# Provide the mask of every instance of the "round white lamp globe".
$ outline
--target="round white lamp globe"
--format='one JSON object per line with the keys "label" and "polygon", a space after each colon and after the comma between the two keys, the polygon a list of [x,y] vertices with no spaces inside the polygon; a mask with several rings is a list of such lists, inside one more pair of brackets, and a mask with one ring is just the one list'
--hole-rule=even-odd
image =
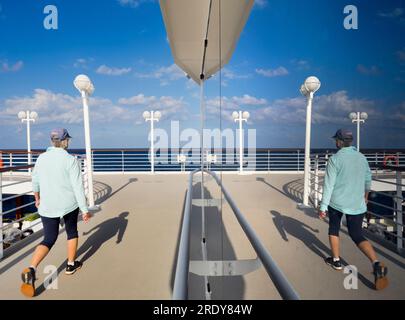
{"label": "round white lamp globe", "polygon": [[38,116],[37,112],[33,111],[31,112],[30,113],[30,118],[34,119],[35,121],[38,117]]}
{"label": "round white lamp globe", "polygon": [[20,111],[18,114],[18,118],[22,120],[22,119],[26,118],[26,112],[24,111]]}
{"label": "round white lamp globe", "polygon": [[150,118],[151,116],[150,112],[148,111],[144,111],[143,114],[143,118],[146,120]]}
{"label": "round white lamp globe", "polygon": [[308,92],[312,92],[314,93],[320,89],[321,84],[318,78],[314,76],[311,76],[306,79],[304,84],[306,89]]}
{"label": "round white lamp globe", "polygon": [[160,111],[155,111],[154,114],[154,119],[155,117],[158,121],[160,119],[162,115]]}
{"label": "round white lamp globe", "polygon": [[353,112],[349,114],[349,118],[352,120],[355,120],[357,118],[357,114],[354,112]]}
{"label": "round white lamp globe", "polygon": [[249,120],[250,115],[251,114],[247,111],[244,111],[242,114],[243,119],[247,120],[248,118]]}
{"label": "round white lamp globe", "polygon": [[88,76],[81,74],[82,75],[78,75],[74,80],[74,85],[79,92],[85,91],[89,96],[90,95],[94,92],[94,86]]}

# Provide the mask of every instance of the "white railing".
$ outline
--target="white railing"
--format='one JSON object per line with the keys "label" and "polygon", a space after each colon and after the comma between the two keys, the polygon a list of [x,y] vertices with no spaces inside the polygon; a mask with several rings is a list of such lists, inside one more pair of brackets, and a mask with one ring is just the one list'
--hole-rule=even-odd
{"label": "white railing", "polygon": [[[35,207],[35,211],[25,215],[22,214],[22,209],[35,205],[35,200],[24,204],[18,204],[18,199],[22,199],[23,196],[32,194],[31,179],[25,176],[9,175],[13,172],[18,172],[22,170],[27,170],[33,167],[33,165],[26,165],[24,166],[17,166],[0,168],[0,259],[3,258],[4,251],[12,247],[21,240],[27,238],[36,231],[42,229],[42,224],[37,213],[37,209]],[[11,205],[11,209],[4,210],[6,202],[10,202],[10,200],[15,200],[16,202],[15,206]],[[16,218],[9,221],[3,219],[5,216],[14,213]]]}
{"label": "white railing", "polygon": [[[404,230],[403,217],[404,213],[403,208],[404,204],[403,189],[405,186],[402,181],[403,177],[404,166],[379,165],[372,167],[373,173],[373,185],[378,183],[380,189],[387,189],[385,190],[377,190],[373,186],[369,194],[367,211],[364,221],[363,226],[373,233],[381,236],[392,243],[395,243],[398,252],[403,254],[404,244]],[[311,156],[310,195],[311,201],[313,206],[318,209],[322,198],[322,187],[328,159],[328,155],[319,154]],[[396,164],[401,164],[403,159],[400,156]],[[383,198],[388,203],[382,203]],[[377,155],[378,159],[385,158]],[[380,201],[377,201],[376,197],[380,197]],[[370,154],[367,158],[370,162]]]}
{"label": "white railing", "polygon": [[[250,171],[271,172],[277,171],[302,172],[304,168],[304,152],[300,149],[281,150],[261,149],[245,151],[244,158],[244,170]],[[92,150],[93,172],[146,172],[151,171],[151,164],[148,149],[141,150],[131,149],[124,150],[116,149],[110,149],[100,150]],[[192,150],[188,152],[181,150],[173,150],[173,152],[165,150],[158,150],[155,156],[155,171],[166,172],[179,172],[190,171],[200,168],[200,155],[198,150]],[[206,163],[209,163],[210,170],[217,171],[239,171],[239,154],[230,150],[222,152],[219,150],[211,150],[204,157]],[[390,152],[378,151],[376,152],[364,152],[370,164],[370,167],[374,170],[388,157],[396,157],[399,165],[405,165],[405,152]],[[28,164],[28,158],[27,153],[14,151],[0,152],[0,158],[4,166],[23,165]],[[40,153],[32,153],[33,163]],[[215,158],[216,161],[206,161],[210,159]],[[80,159],[82,155],[78,155]]]}

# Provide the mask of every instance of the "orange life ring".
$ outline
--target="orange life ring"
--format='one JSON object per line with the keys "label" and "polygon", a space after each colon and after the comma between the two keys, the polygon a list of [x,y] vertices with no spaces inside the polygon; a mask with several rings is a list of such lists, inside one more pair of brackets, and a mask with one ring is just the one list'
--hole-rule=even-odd
{"label": "orange life ring", "polygon": [[399,166],[399,160],[398,156],[392,155],[387,155],[386,157],[385,155],[383,162],[383,166],[392,165],[393,165],[393,164],[395,160],[395,165],[398,166]]}

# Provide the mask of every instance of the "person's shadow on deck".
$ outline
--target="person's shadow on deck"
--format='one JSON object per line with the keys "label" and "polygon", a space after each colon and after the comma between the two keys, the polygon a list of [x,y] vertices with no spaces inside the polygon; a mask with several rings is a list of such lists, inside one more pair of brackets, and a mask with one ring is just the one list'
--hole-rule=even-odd
{"label": "person's shadow on deck", "polygon": [[[280,235],[284,241],[289,241],[288,234],[303,242],[309,249],[320,257],[324,260],[328,256],[332,255],[330,248],[324,244],[321,240],[319,240],[315,234],[320,232],[318,229],[315,229],[308,225],[300,221],[288,216],[284,216],[277,211],[273,210],[270,211],[273,216],[273,221]],[[359,272],[358,273],[358,279],[366,286],[371,289],[375,288],[374,287],[373,283],[370,281]],[[345,266],[350,265],[341,257],[342,264]]]}
{"label": "person's shadow on deck", "polygon": [[315,233],[319,233],[319,229],[315,229],[308,225],[291,217],[283,215],[277,211],[273,210],[270,211],[273,216],[273,221],[277,229],[281,236],[284,241],[289,241],[288,235],[292,236],[301,241],[312,251],[316,254],[322,258],[326,258],[331,252],[329,248],[322,242],[318,239]]}
{"label": "person's shadow on deck", "polygon": [[[83,232],[83,235],[91,234],[86,240],[80,247],[77,252],[77,259],[83,263],[96,253],[104,243],[108,241],[117,235],[116,244],[119,244],[122,240],[128,224],[128,220],[126,219],[130,212],[123,212],[118,216],[104,221],[98,225],[86,232]],[[56,275],[52,274],[48,276],[49,279],[53,279],[57,278],[60,273],[65,269],[67,263],[67,259],[57,268]],[[43,283],[37,288],[36,295],[37,296],[41,295],[46,289],[44,283]],[[84,254],[84,255],[80,260],[79,257]]]}
{"label": "person's shadow on deck", "polygon": [[[101,223],[95,227],[86,232],[83,232],[83,236],[84,235],[92,234],[87,239],[80,247],[77,253],[77,257],[79,257],[85,253],[85,255],[79,260],[83,263],[96,253],[103,244],[112,238],[117,235],[116,245],[122,241],[128,222],[126,218],[129,214],[129,212],[122,212],[118,217],[112,218],[105,221]],[[98,230],[95,232],[93,231]]]}

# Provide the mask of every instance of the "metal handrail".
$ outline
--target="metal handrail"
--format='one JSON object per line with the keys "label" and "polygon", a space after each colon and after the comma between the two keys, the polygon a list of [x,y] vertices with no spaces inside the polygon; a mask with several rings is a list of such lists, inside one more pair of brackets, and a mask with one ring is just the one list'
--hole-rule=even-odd
{"label": "metal handrail", "polygon": [[[277,264],[273,259],[268,251],[262,243],[254,230],[250,225],[228,192],[222,184],[215,172],[203,169],[205,172],[211,175],[219,186],[236,217],[245,234],[249,240],[255,251],[282,298],[288,300],[298,300],[299,296]],[[196,169],[190,173],[185,209],[182,226],[177,262],[173,293],[173,300],[183,300],[187,299],[188,293],[189,253],[190,227],[190,220],[192,199],[193,177],[194,174],[202,169]]]}

